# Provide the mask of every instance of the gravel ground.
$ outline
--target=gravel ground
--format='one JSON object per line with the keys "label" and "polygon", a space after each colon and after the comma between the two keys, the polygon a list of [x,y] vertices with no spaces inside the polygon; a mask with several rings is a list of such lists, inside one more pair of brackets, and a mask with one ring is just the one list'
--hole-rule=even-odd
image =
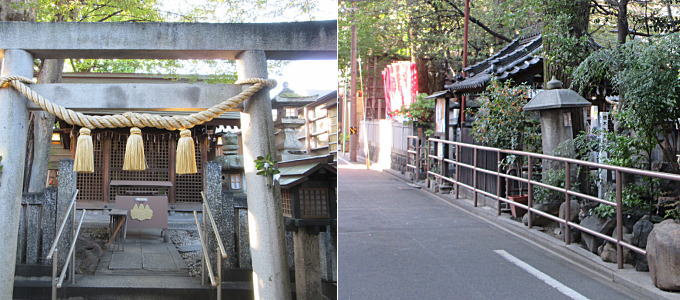
{"label": "gravel ground", "polygon": [[91,227],[87,228],[82,228],[76,246],[76,273],[81,274],[94,274],[101,257],[104,253],[102,252],[106,251],[105,244],[108,239],[108,231],[106,227]]}
{"label": "gravel ground", "polygon": [[[196,230],[170,229],[168,233],[170,240],[179,250],[181,246],[186,246],[191,245],[200,244],[198,233]],[[180,255],[184,260],[187,266],[190,276],[201,277],[201,254],[200,250],[186,252],[180,251]]]}

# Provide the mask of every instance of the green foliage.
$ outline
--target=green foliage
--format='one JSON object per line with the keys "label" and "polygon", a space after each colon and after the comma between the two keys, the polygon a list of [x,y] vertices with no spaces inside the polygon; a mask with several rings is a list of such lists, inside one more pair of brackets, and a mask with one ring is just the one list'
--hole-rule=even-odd
{"label": "green foliage", "polygon": [[[615,136],[611,134],[607,137],[616,150],[633,153],[620,153],[614,155],[621,157],[632,157],[634,153],[645,152],[648,157],[657,145],[661,146],[667,159],[675,156],[678,151],[673,141],[666,143],[673,129],[673,120],[680,118],[680,80],[677,75],[680,70],[680,32],[668,35],[641,40],[633,40],[615,49],[606,49],[598,51],[586,59],[573,73],[575,88],[582,92],[590,90],[604,82],[609,82],[620,95],[621,101],[618,111],[614,116],[620,130]],[[611,162],[618,165],[635,166],[637,162],[625,160]],[[675,161],[671,159],[670,164],[677,165]],[[651,167],[648,161],[647,169]]]}
{"label": "green foliage", "polygon": [[626,128],[633,128],[649,153],[657,143],[661,143],[663,139],[658,139],[658,132],[671,132],[673,124],[670,120],[677,120],[680,116],[680,81],[677,77],[677,73],[680,67],[680,32],[666,36],[652,39],[647,42],[642,42],[637,40],[630,42],[639,50],[630,58],[631,62],[613,78],[614,83],[623,92],[624,98],[621,113],[621,121]]}
{"label": "green foliage", "polygon": [[[533,198],[535,203],[547,203],[564,200],[564,193],[550,189],[538,186],[534,186]],[[565,169],[549,169],[542,174],[541,182],[549,185],[557,187],[564,188],[565,184]]]}
{"label": "green foliage", "polygon": [[548,67],[546,77],[555,76],[564,82],[570,82],[569,76],[577,65],[587,57],[592,48],[586,32],[588,21],[588,0],[543,0],[538,7],[543,16],[544,25],[542,33],[545,63]]}
{"label": "green foliage", "polygon": [[264,176],[271,177],[276,174],[279,174],[280,172],[276,166],[276,161],[272,158],[270,154],[265,155],[267,156],[258,156],[255,161],[255,167],[259,171],[255,174]]}
{"label": "green foliage", "polygon": [[673,219],[679,222],[680,222],[680,200],[666,205],[667,207],[671,207],[671,209],[667,210],[665,214],[664,218]]}
{"label": "green foliage", "polygon": [[[573,165],[571,167],[570,190],[583,193],[587,190],[592,189],[596,182],[596,177],[587,172],[583,182],[578,179],[582,176],[579,176],[583,169]],[[564,193],[550,189],[538,186],[533,186],[534,192],[534,203],[548,203],[558,201],[564,201],[565,196]],[[548,169],[541,175],[541,182],[553,186],[561,188],[565,188],[565,179],[566,173],[564,168],[557,168],[555,169]],[[570,200],[579,200],[579,198],[571,195]]]}
{"label": "green foliage", "polygon": [[523,106],[527,103],[529,87],[525,85],[514,86],[510,80],[504,81],[492,80],[485,91],[476,99],[479,103],[480,107],[475,116],[475,120],[472,125],[472,134],[475,139],[487,146],[505,149],[518,150],[524,150],[534,152],[540,151],[540,129],[539,122],[531,115],[523,110]]}
{"label": "green foliage", "polygon": [[616,209],[614,206],[603,204],[599,204],[599,205],[595,207],[592,211],[593,213],[601,218],[613,218],[616,214]]}
{"label": "green foliage", "polygon": [[393,115],[401,116],[405,118],[408,124],[412,124],[417,127],[426,129],[426,136],[433,134],[434,120],[435,100],[426,98],[426,94],[421,93],[417,95],[417,98],[415,102],[411,103],[409,107],[402,108],[393,112]]}
{"label": "green foliage", "polygon": [[[624,68],[630,57],[633,54],[630,44],[610,49],[602,49],[591,54],[576,67],[572,74],[572,78],[571,87],[582,94],[588,93],[597,87],[602,86],[610,82],[620,70]],[[618,92],[617,86],[613,86],[614,90]]]}
{"label": "green foliage", "polygon": [[[622,191],[622,199],[623,207],[622,211],[624,214],[639,213],[646,213],[653,209],[654,205],[652,204],[656,198],[660,195],[659,191],[654,187],[658,186],[659,181],[656,179],[647,179],[640,183],[626,185]],[[613,206],[600,203],[597,207],[593,208],[593,213],[602,218],[608,218],[613,217],[616,213],[616,208]],[[614,203],[616,202],[615,193],[609,193],[608,196],[607,201]]]}
{"label": "green foliage", "polygon": [[[452,69],[458,70],[462,65],[463,2],[459,0],[389,0],[355,1],[341,0],[339,4],[339,29],[338,56],[340,71],[348,72],[350,57],[351,24],[356,24],[359,55],[362,59],[369,56],[393,59],[422,59],[433,67],[429,72],[438,77],[442,77]],[[470,13],[472,17],[498,35],[511,39],[521,30],[528,27],[538,18],[531,2],[537,1],[511,1],[477,0],[471,2]],[[474,22],[469,24],[469,59],[471,63],[482,60],[503,47],[508,42],[493,35]]]}

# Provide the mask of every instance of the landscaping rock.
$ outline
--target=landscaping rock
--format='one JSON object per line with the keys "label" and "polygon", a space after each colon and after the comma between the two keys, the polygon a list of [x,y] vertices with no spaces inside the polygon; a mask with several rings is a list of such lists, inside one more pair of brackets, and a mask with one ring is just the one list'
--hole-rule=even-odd
{"label": "landscaping rock", "polygon": [[[632,244],[641,248],[644,249],[646,248],[648,237],[654,226],[652,222],[650,221],[648,216],[644,216],[644,217],[635,223],[633,227],[633,233]],[[648,272],[649,270],[647,259],[645,255],[634,253],[634,258],[635,270],[643,272]]]}
{"label": "landscaping rock", "polygon": [[[614,243],[606,242],[598,248],[598,252],[602,260],[606,262],[616,263],[617,256],[616,253],[616,246]],[[634,259],[632,251],[622,246],[623,253],[624,263],[633,263]],[[624,232],[622,240],[630,244],[634,234],[627,233]],[[616,239],[618,235],[614,232],[612,237]]]}
{"label": "landscaping rock", "polygon": [[633,212],[635,213],[625,214],[623,216],[623,223],[624,227],[629,231],[627,232],[633,232],[633,228],[636,223],[644,216],[644,213],[640,212]]}
{"label": "landscaping rock", "polygon": [[[570,222],[574,222],[578,220],[579,212],[579,205],[578,201],[574,200],[570,200]],[[559,215],[558,213],[559,218],[564,219],[566,214],[566,202],[563,202],[559,208]],[[580,235],[580,231],[576,230],[571,230],[571,242],[577,242]],[[560,222],[560,237],[563,237],[563,233],[565,232],[565,225]]]}
{"label": "landscaping rock", "polygon": [[633,233],[632,244],[644,249],[647,244],[648,237],[654,226],[652,222],[649,219],[647,215],[634,224],[633,229]]}
{"label": "landscaping rock", "polygon": [[79,237],[76,246],[76,258],[77,256],[76,265],[76,272],[80,274],[94,274],[95,272],[101,256],[103,255],[103,251],[100,245],[91,239],[86,237]]}
{"label": "landscaping rock", "polygon": [[646,256],[635,252],[634,254],[633,252],[634,258],[634,263],[636,271],[641,272],[649,272],[649,268],[648,261]]}
{"label": "landscaping rock", "polygon": [[666,220],[656,225],[649,235],[646,246],[650,275],[655,286],[663,290],[672,291],[680,291],[680,222],[673,220]]}
{"label": "landscaping rock", "polygon": [[[562,202],[548,202],[546,203],[539,203],[534,205],[533,208],[534,208],[552,215],[558,215],[560,208]],[[540,216],[536,214],[532,214],[532,226],[544,226],[552,222],[552,221],[544,217]],[[528,226],[529,215],[527,212],[522,218],[523,223]]]}
{"label": "landscaping rock", "polygon": [[[608,235],[611,235],[614,230],[616,224],[615,220],[611,219],[603,219],[596,215],[590,215],[581,220],[580,225],[587,228],[600,233]],[[591,235],[584,232],[582,232],[581,236],[581,240],[584,248],[594,253],[598,253],[598,248],[603,244],[604,240]]]}

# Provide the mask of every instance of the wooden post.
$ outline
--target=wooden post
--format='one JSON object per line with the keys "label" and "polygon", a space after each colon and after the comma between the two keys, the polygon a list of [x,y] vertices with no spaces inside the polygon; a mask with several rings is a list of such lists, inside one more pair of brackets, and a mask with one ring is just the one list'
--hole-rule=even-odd
{"label": "wooden post", "polygon": [[111,155],[111,148],[112,140],[110,133],[105,132],[101,134],[102,136],[102,183],[102,200],[105,205],[108,204],[110,197],[110,191]]}
{"label": "wooden post", "polygon": [[[273,124],[271,103],[268,95],[269,89],[264,89],[251,97],[244,105],[244,110],[241,115],[245,180],[247,185],[248,219],[250,249],[252,261],[254,299],[291,299],[290,283],[284,236],[283,218],[281,210],[281,204],[280,191],[277,185],[272,186],[267,177],[256,174],[255,158],[269,154],[275,155],[276,150],[273,138]],[[239,54],[237,62],[239,78],[244,79],[254,77],[267,78],[267,63],[264,51],[258,50],[249,50]]]}
{"label": "wooden post", "polygon": [[[3,221],[3,226],[0,226],[0,253],[4,253],[0,258],[0,299],[12,299],[17,248],[17,239],[19,224],[19,217],[24,179],[26,147],[28,128],[28,113],[26,99],[11,88],[0,88],[0,151],[2,170],[0,176],[0,217]],[[28,52],[21,50],[6,50],[0,53],[2,64],[1,76],[14,75],[33,77],[33,58]]]}
{"label": "wooden post", "polygon": [[308,107],[304,105],[303,110],[305,125],[304,124],[305,137],[305,148],[307,152],[308,155],[311,155],[311,144],[310,121]]}
{"label": "wooden post", "polygon": [[169,203],[175,203],[176,201],[176,144],[176,140],[174,137],[170,137],[168,142],[169,146],[168,165],[168,179],[173,185],[169,188],[168,195],[168,199]]}

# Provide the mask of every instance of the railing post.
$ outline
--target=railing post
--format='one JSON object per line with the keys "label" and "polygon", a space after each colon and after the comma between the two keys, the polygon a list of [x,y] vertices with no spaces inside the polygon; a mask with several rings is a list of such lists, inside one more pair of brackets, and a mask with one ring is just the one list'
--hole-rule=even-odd
{"label": "railing post", "polygon": [[441,161],[442,163],[442,175],[447,178],[448,178],[449,174],[448,173],[448,162],[445,160],[448,159],[449,149],[449,144],[445,143],[442,143],[442,151],[441,155],[442,159]]}
{"label": "railing post", "polygon": [[222,298],[222,255],[220,250],[218,246],[216,250],[217,272],[217,287],[216,285],[217,291],[217,300],[221,300]]}
{"label": "railing post", "polygon": [[564,240],[567,245],[571,244],[571,237],[569,223],[571,217],[570,214],[570,197],[568,193],[570,189],[571,183],[571,172],[570,170],[571,164],[565,161],[565,223],[564,236]]}
{"label": "railing post", "polygon": [[456,165],[456,172],[455,179],[456,185],[455,183],[456,193],[455,195],[457,200],[460,198],[460,165],[459,165],[461,161],[460,156],[460,147],[457,143],[456,146],[456,159],[455,157]]}
{"label": "railing post", "polygon": [[[77,225],[76,218],[76,206],[74,203],[72,213],[73,224],[72,227],[72,233],[74,248],[75,250],[75,245],[77,241],[76,230]],[[76,251],[73,251],[72,254],[71,261],[71,265],[70,280],[72,284],[75,284],[75,271]],[[84,210],[83,213],[84,215]]]}
{"label": "railing post", "polygon": [[473,195],[474,203],[474,207],[478,207],[478,202],[477,181],[477,160],[478,152],[477,148],[473,148],[473,179],[474,197]]}
{"label": "railing post", "polygon": [[496,186],[497,206],[497,215],[500,216],[501,214],[501,203],[504,203],[500,200],[501,196],[501,190],[500,192],[501,186],[501,180],[500,173],[501,169],[500,165],[501,157],[501,152],[497,150],[496,152],[497,154],[497,163],[496,168],[497,166]]}
{"label": "railing post", "polygon": [[[447,177],[445,166],[445,159],[446,159],[444,150],[445,144],[441,142],[435,142],[437,157],[439,157],[440,176],[441,175]],[[441,180],[439,180],[443,183],[445,181]],[[441,147],[441,152],[440,149],[440,145]]]}
{"label": "railing post", "polygon": [[[533,224],[532,219],[532,213],[531,209],[533,208],[533,192],[531,180],[533,175],[532,165],[533,161],[531,156],[528,156],[528,175],[527,173],[528,179],[527,185],[528,191],[528,198],[527,205],[528,207],[527,212],[528,216],[528,220],[527,224],[528,228],[532,228]],[[520,183],[520,195],[521,193],[521,181]],[[521,178],[521,167],[519,171]]]}
{"label": "railing post", "polygon": [[59,252],[59,248],[55,249],[54,253],[52,257],[52,270],[51,291],[51,299],[53,300],[57,300],[57,280],[56,276],[58,271],[57,268],[59,256],[58,254]]}
{"label": "railing post", "polygon": [[[210,259],[204,255],[202,255],[201,264],[201,272],[202,284],[206,286],[206,259]],[[203,208],[202,206],[203,211],[201,215],[203,225],[197,230],[200,230],[203,236],[205,236],[205,232],[204,229],[206,225],[206,205],[204,201],[203,206]],[[207,245],[203,245],[201,246],[205,246]]]}
{"label": "railing post", "polygon": [[416,168],[415,175],[415,181],[418,182],[420,178],[421,174],[421,169],[422,165],[421,158],[421,151],[422,149],[420,137],[415,138],[415,152],[416,150],[415,159],[415,164]]}
{"label": "railing post", "polygon": [[621,243],[623,233],[623,229],[622,200],[622,196],[623,180],[621,171],[617,170],[616,173],[616,227],[617,241],[616,245],[617,261],[617,265],[618,269],[623,269],[624,265],[623,257],[623,253]]}

